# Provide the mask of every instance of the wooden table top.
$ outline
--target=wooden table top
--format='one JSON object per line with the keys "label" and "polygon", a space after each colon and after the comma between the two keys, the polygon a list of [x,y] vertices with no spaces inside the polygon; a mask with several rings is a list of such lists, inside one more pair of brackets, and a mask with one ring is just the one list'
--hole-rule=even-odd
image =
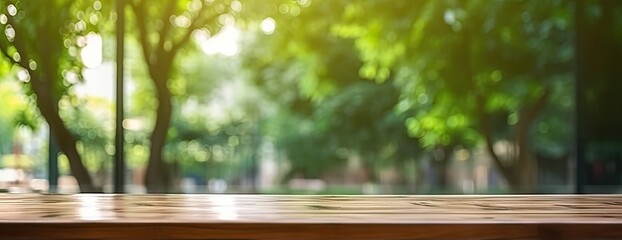
{"label": "wooden table top", "polygon": [[[229,239],[387,239],[415,239],[452,238],[485,239],[503,237],[507,239],[521,239],[546,235],[553,239],[581,236],[587,237],[622,238],[622,195],[520,195],[464,196],[337,196],[271,195],[119,195],[105,194],[71,195],[5,194],[0,196],[0,237],[25,238],[122,238]],[[80,231],[67,231],[69,227]]]}

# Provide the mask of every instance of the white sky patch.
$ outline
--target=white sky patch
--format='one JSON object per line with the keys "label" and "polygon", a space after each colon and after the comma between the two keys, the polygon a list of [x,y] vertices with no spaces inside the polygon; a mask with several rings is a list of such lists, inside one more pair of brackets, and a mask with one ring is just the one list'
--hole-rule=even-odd
{"label": "white sky patch", "polygon": [[80,56],[84,64],[88,68],[94,68],[98,66],[102,63],[102,50],[103,45],[102,38],[100,35],[93,33],[89,33],[86,37],[86,46],[80,51]]}
{"label": "white sky patch", "polygon": [[81,97],[98,97],[113,101],[114,97],[114,85],[115,81],[114,77],[115,71],[115,67],[113,62],[108,62],[102,63],[103,59],[103,43],[101,35],[90,33],[86,36],[86,45],[80,50],[80,56],[83,62],[86,67],[83,72],[84,82],[82,83],[78,83],[75,87],[76,94]]}
{"label": "white sky patch", "polygon": [[88,68],[84,70],[83,75],[84,79],[84,83],[80,83],[75,86],[75,91],[78,96],[83,97],[99,97],[104,98],[112,102],[114,98],[115,90],[115,80],[114,76],[115,72],[115,67],[113,62],[106,62],[94,68]]}
{"label": "white sky patch", "polygon": [[213,36],[210,36],[209,32],[202,30],[195,32],[194,37],[195,41],[197,42],[204,53],[211,55],[220,54],[226,56],[233,56],[238,54],[240,49],[240,37],[241,31],[234,27],[230,26],[226,26],[217,34]]}

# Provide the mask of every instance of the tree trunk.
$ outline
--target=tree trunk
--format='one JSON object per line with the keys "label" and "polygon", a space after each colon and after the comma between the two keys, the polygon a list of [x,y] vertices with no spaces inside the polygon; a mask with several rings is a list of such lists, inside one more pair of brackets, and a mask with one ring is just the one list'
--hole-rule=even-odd
{"label": "tree trunk", "polygon": [[515,128],[516,143],[518,147],[518,156],[516,156],[517,162],[516,166],[513,172],[520,176],[517,189],[522,193],[535,193],[538,182],[538,172],[537,161],[530,145],[529,133],[532,124],[533,124],[540,113],[546,106],[550,97],[551,91],[548,87],[545,87],[544,92],[533,104],[528,105],[521,111],[520,118]]}
{"label": "tree trunk", "polygon": [[[171,24],[167,23],[170,17],[175,15],[177,1],[173,0],[169,0],[160,14],[155,14],[163,24],[159,28],[154,23],[154,17],[150,10],[151,4],[144,0],[142,1],[129,1],[128,3],[136,15],[136,25],[138,29],[138,39],[141,45],[144,59],[147,64],[150,77],[154,84],[157,94],[158,107],[156,113],[156,120],[153,132],[150,138],[151,143],[148,163],[145,175],[145,186],[148,192],[156,193],[167,192],[171,190],[172,184],[172,178],[166,168],[162,157],[163,153],[163,149],[166,144],[168,130],[171,124],[172,106],[172,97],[167,85],[174,59],[179,50],[190,40],[194,31],[217,19],[222,14],[217,14],[206,16],[206,5],[202,4],[198,15],[193,17],[190,25],[177,41],[175,41],[176,37],[169,35],[172,28]],[[156,32],[159,36],[157,43],[152,43],[147,37]],[[166,44],[171,42],[171,47],[167,50]]]}
{"label": "tree trunk", "polygon": [[487,150],[497,168],[506,181],[507,184],[511,191],[517,193],[534,193],[536,190],[538,175],[537,163],[534,155],[530,148],[527,133],[528,129],[519,128],[517,129],[523,137],[519,137],[515,143],[518,147],[518,151],[517,154],[509,156],[510,164],[505,165],[493,148],[494,142],[491,137],[486,139]]}
{"label": "tree trunk", "polygon": [[101,192],[101,189],[95,187],[89,174],[88,171],[84,165],[76,147],[76,140],[64,123],[60,117],[57,105],[58,101],[54,99],[52,92],[52,88],[43,83],[46,83],[40,79],[36,78],[35,73],[31,72],[31,86],[36,96],[36,104],[47,123],[59,147],[60,151],[66,155],[69,161],[69,164],[72,175],[76,178],[81,192]]}
{"label": "tree trunk", "polygon": [[163,159],[163,151],[166,144],[167,134],[171,124],[172,108],[172,97],[167,85],[168,71],[164,71],[151,75],[156,89],[158,105],[156,113],[156,119],[153,131],[150,140],[151,144],[150,149],[150,153],[147,167],[145,175],[145,187],[149,193],[165,193],[170,191],[172,186],[171,180]]}
{"label": "tree trunk", "polygon": [[543,94],[533,103],[525,107],[521,112],[519,120],[514,128],[514,143],[518,148],[517,154],[510,154],[511,163],[507,166],[503,164],[499,156],[494,150],[494,141],[490,127],[490,123],[486,120],[488,119],[480,109],[480,118],[483,119],[481,128],[485,138],[487,150],[500,173],[504,176],[508,185],[513,192],[524,193],[532,193],[536,190],[538,174],[537,162],[530,146],[529,132],[531,126],[539,114],[544,108],[548,102],[551,90],[545,87]]}
{"label": "tree trunk", "polygon": [[513,165],[505,167],[508,171],[504,174],[502,174],[508,186],[513,193],[529,194],[536,193],[537,189],[536,189],[538,181],[538,173],[537,162],[535,158],[531,152],[521,152],[519,157],[515,161]]}
{"label": "tree trunk", "polygon": [[516,125],[517,136],[516,143],[518,147],[518,153],[516,157],[517,160],[513,167],[512,172],[514,172],[516,176],[521,176],[515,180],[518,185],[514,185],[514,190],[523,193],[533,193],[535,192],[538,180],[538,172],[536,160],[529,143],[529,126],[531,125],[531,121],[525,122],[521,121]]}
{"label": "tree trunk", "polygon": [[515,192],[526,194],[536,193],[538,184],[538,173],[537,162],[531,151],[526,152],[521,154],[520,158],[519,163],[513,170],[522,176],[518,179],[518,184],[513,188]]}
{"label": "tree trunk", "polygon": [[448,169],[451,152],[452,147],[448,146],[441,146],[435,149],[432,161],[432,165],[434,166],[436,188],[441,192],[445,192],[449,191]]}

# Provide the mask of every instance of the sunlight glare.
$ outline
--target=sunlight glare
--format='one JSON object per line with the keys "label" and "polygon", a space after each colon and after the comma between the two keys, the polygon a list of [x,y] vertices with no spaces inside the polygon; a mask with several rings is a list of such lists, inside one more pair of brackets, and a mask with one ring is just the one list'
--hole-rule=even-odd
{"label": "sunlight glare", "polygon": [[209,198],[212,205],[212,211],[217,214],[217,218],[221,220],[236,220],[238,217],[237,208],[235,200],[233,197],[224,195],[214,195]]}
{"label": "sunlight glare", "polygon": [[17,13],[17,9],[13,4],[9,4],[7,7],[7,12],[10,14],[8,15],[15,16]]}
{"label": "sunlight glare", "polygon": [[261,29],[264,33],[269,35],[273,33],[275,33],[274,32],[276,28],[276,23],[274,19],[272,18],[265,18],[261,23]]}
{"label": "sunlight glare", "polygon": [[83,71],[84,82],[81,83],[75,86],[76,94],[82,97],[97,97],[105,99],[109,101],[113,101],[114,97],[114,79],[115,67],[114,63],[110,62],[106,62],[101,64],[94,68],[88,68]]}
{"label": "sunlight glare", "polygon": [[88,68],[94,68],[98,66],[102,63],[102,39],[100,35],[92,33],[89,33],[86,37],[86,44],[84,48],[80,51],[80,56],[84,64]]}
{"label": "sunlight glare", "polygon": [[5,34],[7,38],[11,43],[15,37],[15,33],[16,35],[14,28],[10,25],[8,25],[5,30]]}
{"label": "sunlight glare", "polygon": [[96,196],[82,195],[78,197],[80,201],[79,203],[78,212],[80,219],[85,220],[99,220],[103,219],[103,214],[101,210],[98,205],[98,200]]}
{"label": "sunlight glare", "polygon": [[234,27],[230,26],[226,26],[217,34],[213,36],[210,36],[209,32],[203,30],[201,31],[197,31],[194,35],[195,41],[197,41],[203,52],[210,55],[220,54],[226,56],[233,56],[239,53],[239,48],[240,30]]}

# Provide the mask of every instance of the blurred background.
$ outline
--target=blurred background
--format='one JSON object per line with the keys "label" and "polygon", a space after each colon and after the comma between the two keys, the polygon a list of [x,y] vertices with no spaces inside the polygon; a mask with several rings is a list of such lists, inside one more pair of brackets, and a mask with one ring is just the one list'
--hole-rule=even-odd
{"label": "blurred background", "polygon": [[622,1],[606,0],[224,0],[0,0],[0,192],[34,192],[67,193],[88,192],[173,193],[355,194],[498,194],[525,193],[622,193]]}

